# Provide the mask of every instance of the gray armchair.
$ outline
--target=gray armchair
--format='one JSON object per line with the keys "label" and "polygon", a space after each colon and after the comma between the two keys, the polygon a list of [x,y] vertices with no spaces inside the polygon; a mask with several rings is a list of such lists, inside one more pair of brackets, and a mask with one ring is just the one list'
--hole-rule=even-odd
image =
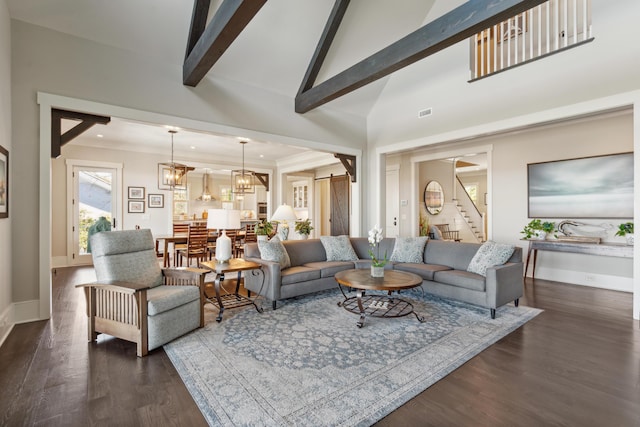
{"label": "gray armchair", "polygon": [[150,229],[103,232],[91,236],[92,253],[97,282],[77,286],[84,288],[87,302],[88,328],[88,339],[93,342],[100,332],[137,343],[137,356],[142,357],[152,350],[188,332],[204,325],[203,305],[204,301],[204,277],[208,270],[196,269],[161,269],[156,258],[155,245]]}

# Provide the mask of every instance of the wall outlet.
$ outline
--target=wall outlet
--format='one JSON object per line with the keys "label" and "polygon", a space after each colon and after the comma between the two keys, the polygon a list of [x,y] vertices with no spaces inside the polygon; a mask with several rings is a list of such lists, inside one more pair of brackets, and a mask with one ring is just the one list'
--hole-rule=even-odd
{"label": "wall outlet", "polygon": [[586,274],[585,277],[586,282],[595,282],[596,280],[596,279],[595,275],[591,274]]}

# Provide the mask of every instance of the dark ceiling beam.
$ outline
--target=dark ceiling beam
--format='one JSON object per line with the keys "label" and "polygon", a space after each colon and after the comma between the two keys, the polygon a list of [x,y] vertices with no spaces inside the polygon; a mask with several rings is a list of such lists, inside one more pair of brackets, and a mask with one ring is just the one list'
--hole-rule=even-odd
{"label": "dark ceiling beam", "polygon": [[266,191],[270,191],[270,189],[269,174],[265,173],[261,173],[255,172],[254,175],[259,182],[261,184],[265,187]]}
{"label": "dark ceiling beam", "polygon": [[349,68],[329,79],[297,95],[295,101],[295,112],[304,113],[357,89],[470,37],[479,32],[545,2],[547,0],[476,0],[466,2],[462,5]]}
{"label": "dark ceiling beam", "polygon": [[[101,124],[105,125],[109,123],[111,119],[110,117],[57,109],[53,108],[51,111],[51,158],[58,158],[61,154],[61,150],[62,146],[69,142],[96,124]],[[64,119],[79,121],[78,124],[63,134],[62,131],[62,120]]]}
{"label": "dark ceiling beam", "polygon": [[[251,20],[266,2],[266,0],[224,0],[208,25],[189,53],[183,64],[183,84],[195,87],[202,79]],[[196,19],[192,17],[192,22]]]}
{"label": "dark ceiling beam", "polygon": [[340,160],[347,173],[350,177],[351,182],[356,183],[356,158],[354,155],[350,155],[338,153],[334,153],[334,157]]}
{"label": "dark ceiling beam", "polygon": [[348,7],[350,0],[336,0],[333,7],[322,34],[299,89],[298,95],[313,87],[313,86],[336,34]]}
{"label": "dark ceiling beam", "polygon": [[197,42],[203,34],[206,27],[206,23],[210,6],[210,0],[195,0],[192,14],[192,18],[190,26],[186,52],[185,55],[185,60],[192,51]]}

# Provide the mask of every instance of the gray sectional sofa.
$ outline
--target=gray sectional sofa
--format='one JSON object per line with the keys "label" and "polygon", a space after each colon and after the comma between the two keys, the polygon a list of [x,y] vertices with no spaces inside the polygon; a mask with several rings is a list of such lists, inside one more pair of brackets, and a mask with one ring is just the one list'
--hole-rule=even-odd
{"label": "gray sectional sofa", "polygon": [[[423,278],[422,288],[429,293],[470,303],[490,309],[491,317],[495,319],[495,309],[513,300],[517,307],[519,298],[523,295],[523,273],[522,250],[518,246],[505,264],[487,268],[485,276],[467,271],[468,266],[482,244],[476,243],[457,242],[437,240],[428,240],[425,246],[422,263],[405,263],[389,262],[384,268],[412,272]],[[359,259],[355,261],[328,261],[325,249],[320,239],[296,240],[282,242],[289,257],[291,266],[283,270],[277,261],[262,260],[257,242],[245,245],[245,259],[262,264],[263,274],[245,274],[245,288],[259,294],[271,301],[275,310],[277,301],[289,298],[336,287],[337,283],[334,278],[335,273],[344,270],[356,268],[370,268],[371,262],[368,254],[369,246],[367,238],[350,238],[351,245]],[[392,254],[395,242],[394,238],[384,238],[380,244],[380,253]]]}

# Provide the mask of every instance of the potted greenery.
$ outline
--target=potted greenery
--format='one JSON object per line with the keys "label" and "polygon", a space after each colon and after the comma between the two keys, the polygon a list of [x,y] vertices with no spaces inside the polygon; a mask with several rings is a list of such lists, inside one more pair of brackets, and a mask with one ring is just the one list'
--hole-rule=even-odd
{"label": "potted greenery", "polygon": [[533,239],[544,240],[548,234],[554,232],[555,228],[555,222],[546,221],[544,222],[540,219],[533,219],[527,224],[521,232],[523,234],[525,239]]}
{"label": "potted greenery", "polygon": [[618,230],[615,235],[617,236],[621,236],[625,237],[628,245],[634,245],[634,222],[625,222],[627,223],[622,223],[618,225]]}
{"label": "potted greenery", "polygon": [[301,221],[297,221],[295,225],[295,231],[300,234],[302,239],[307,239],[310,233],[314,228],[311,225],[310,219],[306,219]]}
{"label": "potted greenery", "polygon": [[264,220],[261,223],[257,224],[256,229],[257,240],[267,240],[270,235],[272,235],[273,231],[274,228],[272,223],[268,221]]}

